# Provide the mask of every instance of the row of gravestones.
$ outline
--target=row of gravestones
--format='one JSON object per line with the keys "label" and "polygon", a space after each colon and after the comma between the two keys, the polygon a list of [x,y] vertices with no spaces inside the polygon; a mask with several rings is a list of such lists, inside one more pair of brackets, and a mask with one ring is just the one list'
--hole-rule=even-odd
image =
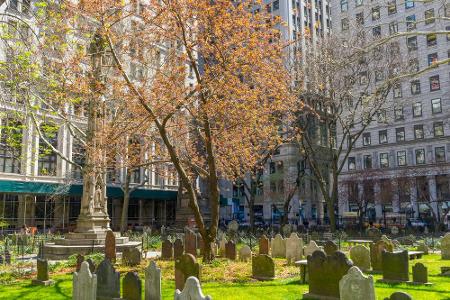
{"label": "row of gravestones", "polygon": [[[122,280],[122,292],[121,294],[120,273],[115,270],[109,259],[105,259],[100,263],[96,273],[91,272],[89,265],[86,261],[82,263],[79,271],[75,272],[73,276],[73,286],[72,299],[78,300],[102,299],[100,300],[113,299],[142,300],[142,281],[136,272],[128,272]],[[152,260],[145,271],[145,300],[161,300],[161,271]],[[210,300],[211,297],[203,295],[199,281],[195,276],[189,276],[183,283],[182,292],[178,288],[175,293],[174,300],[190,299],[191,300]]]}

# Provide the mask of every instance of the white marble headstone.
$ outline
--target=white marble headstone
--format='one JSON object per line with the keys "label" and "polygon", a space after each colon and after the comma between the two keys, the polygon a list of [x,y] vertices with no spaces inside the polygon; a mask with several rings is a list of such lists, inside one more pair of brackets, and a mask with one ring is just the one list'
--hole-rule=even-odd
{"label": "white marble headstone", "polygon": [[161,294],[161,270],[157,267],[155,262],[151,261],[147,268],[145,270],[145,300],[160,300],[162,299]]}
{"label": "white marble headstone", "polygon": [[175,292],[174,300],[211,300],[213,299],[209,296],[204,296],[203,292],[202,292],[199,280],[195,277],[191,276],[186,281],[183,291],[181,291],[177,289]]}
{"label": "white marble headstone", "polygon": [[343,276],[339,283],[339,287],[340,297],[341,300],[376,300],[373,278],[372,276],[365,276],[358,267],[354,266],[349,269],[347,274]]}
{"label": "white marble headstone", "polygon": [[73,277],[73,285],[72,300],[89,300],[96,299],[97,287],[97,276],[90,271],[88,262],[85,261],[81,263],[80,272],[74,272]]}

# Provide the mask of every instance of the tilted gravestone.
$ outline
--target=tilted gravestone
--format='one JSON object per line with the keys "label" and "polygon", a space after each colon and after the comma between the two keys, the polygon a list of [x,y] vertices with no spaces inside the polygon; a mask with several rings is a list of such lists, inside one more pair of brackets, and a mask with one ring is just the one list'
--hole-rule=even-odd
{"label": "tilted gravestone", "polygon": [[271,240],[272,257],[280,257],[285,258],[286,254],[286,240],[279,234],[278,234]]}
{"label": "tilted gravestone", "polygon": [[293,232],[287,240],[286,238],[286,255],[287,263],[290,264],[302,259],[303,245],[303,241],[294,231],[294,234]]}
{"label": "tilted gravestone", "polygon": [[47,286],[53,284],[53,280],[50,280],[49,278],[48,261],[45,259],[38,258],[37,261],[37,278],[33,280],[32,279],[32,284],[35,285],[42,285]]}
{"label": "tilted gravestone", "polygon": [[420,263],[416,263],[412,268],[413,280],[414,283],[421,284],[430,285],[432,284],[428,282],[428,270],[426,266],[424,264]]}
{"label": "tilted gravestone", "polygon": [[447,233],[441,240],[441,251],[442,259],[445,260],[450,260],[450,233]]}
{"label": "tilted gravestone", "polygon": [[385,298],[385,300],[412,300],[412,297],[408,294],[404,292],[396,292],[392,294],[391,295],[389,298]]}
{"label": "tilted gravestone", "polygon": [[170,240],[166,239],[162,242],[161,254],[161,258],[165,260],[169,260],[173,258],[174,246],[172,242]]}
{"label": "tilted gravestone", "polygon": [[264,254],[269,255],[269,247],[270,249],[269,239],[264,235],[262,235],[259,240],[259,254]]}
{"label": "tilted gravestone", "polygon": [[151,261],[145,271],[145,300],[160,300],[162,299],[161,292],[161,270],[157,267],[155,262]]}
{"label": "tilted gravestone", "polygon": [[135,248],[126,248],[123,250],[122,257],[122,262],[124,265],[131,266],[135,266],[140,264],[141,263],[142,255],[139,249]]}
{"label": "tilted gravestone", "polygon": [[76,257],[76,272],[79,272],[81,267],[82,262],[85,260],[84,256],[80,254],[79,253]]}
{"label": "tilted gravestone", "polygon": [[115,235],[112,230],[108,229],[106,232],[105,245],[105,258],[109,259],[112,263],[115,263],[116,259],[116,239]]}
{"label": "tilted gravestone", "polygon": [[353,262],[353,264],[359,268],[364,271],[369,271],[371,268],[371,262],[370,251],[366,246],[362,245],[356,245],[351,248],[349,252],[350,258]]}
{"label": "tilted gravestone", "polygon": [[236,260],[236,244],[232,241],[231,240],[227,242],[225,250],[225,257],[228,259],[232,260]]}
{"label": "tilted gravestone", "polygon": [[181,239],[177,238],[174,243],[174,259],[176,259],[180,257],[184,254],[184,247],[183,243]]}
{"label": "tilted gravestone", "polygon": [[91,273],[95,273],[96,267],[94,261],[90,258],[89,258],[85,261],[89,264],[89,268]]}
{"label": "tilted gravestone", "polygon": [[409,251],[405,250],[401,252],[392,252],[382,251],[382,269],[383,277],[382,282],[394,282],[392,283],[401,282],[409,282],[409,259],[408,252]]}
{"label": "tilted gravestone", "polygon": [[370,250],[371,264],[374,271],[381,271],[382,269],[382,254],[383,250],[390,252],[393,252],[393,244],[382,240],[380,240],[375,243],[370,244]]}
{"label": "tilted gravestone", "polygon": [[199,281],[196,277],[192,276],[188,278],[187,279],[185,285],[182,291],[181,292],[178,288],[175,292],[174,300],[211,300],[213,299],[209,296],[204,296]]}
{"label": "tilted gravestone", "polygon": [[142,290],[142,284],[141,280],[136,272],[128,272],[125,276],[122,282],[123,294],[123,298],[127,300],[141,300]]}
{"label": "tilted gravestone", "polygon": [[320,250],[322,249],[317,245],[315,241],[311,240],[308,245],[304,248],[304,253],[305,257],[309,257],[308,256],[313,254],[315,251]]}
{"label": "tilted gravestone", "polygon": [[185,249],[185,253],[188,253],[194,255],[192,256],[197,256],[197,236],[195,233],[188,229],[186,229],[185,237],[185,241],[184,245]]}
{"label": "tilted gravestone", "polygon": [[116,298],[120,298],[120,273],[116,271],[109,259],[105,258],[98,266],[96,274],[97,276],[97,300],[108,300]]}
{"label": "tilted gravestone", "polygon": [[74,272],[73,277],[73,281],[72,300],[91,300],[96,299],[97,285],[97,278],[96,274],[92,274],[89,269],[89,264],[85,261],[81,263],[80,272]]}
{"label": "tilted gravestone", "polygon": [[327,255],[331,255],[335,252],[338,251],[338,246],[332,241],[330,240],[326,241],[326,242],[324,246],[324,250]]}
{"label": "tilted gravestone", "polygon": [[273,260],[269,255],[263,254],[259,254],[261,255],[256,255],[252,257],[252,277],[259,280],[271,280],[275,278],[275,265]]}
{"label": "tilted gravestone", "polygon": [[376,300],[375,294],[374,283],[372,276],[365,276],[362,272],[357,266],[354,266],[349,269],[347,274],[343,276],[339,283],[340,300]]}
{"label": "tilted gravestone", "polygon": [[309,278],[309,293],[303,294],[303,299],[316,299],[322,297],[327,297],[339,299],[340,294],[339,289],[339,283],[343,276],[347,274],[349,269],[352,267],[352,262],[347,258],[343,252],[338,251],[329,256],[328,257],[324,251],[315,251],[312,255],[308,256],[307,259]]}
{"label": "tilted gravestone", "polygon": [[252,255],[252,253],[251,249],[248,245],[244,245],[239,251],[239,260],[242,262],[246,262],[250,260]]}
{"label": "tilted gravestone", "polygon": [[190,254],[185,254],[178,258],[175,262],[175,285],[176,289],[182,290],[184,286],[185,282],[188,277],[193,276],[200,279],[200,266],[197,262],[195,257]]}

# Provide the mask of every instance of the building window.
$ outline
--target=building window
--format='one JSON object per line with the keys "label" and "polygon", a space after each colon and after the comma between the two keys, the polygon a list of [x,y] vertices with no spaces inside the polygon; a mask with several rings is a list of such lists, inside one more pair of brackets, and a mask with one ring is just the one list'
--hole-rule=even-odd
{"label": "building window", "polygon": [[369,133],[363,133],[363,146],[367,146],[371,145],[371,134]]}
{"label": "building window", "polygon": [[279,0],[277,0],[273,2],[273,11],[275,11],[279,9]]}
{"label": "building window", "polygon": [[355,0],[355,6],[358,7],[362,5],[363,4],[363,0]]}
{"label": "building window", "polygon": [[348,0],[341,0],[340,4],[341,6],[341,12],[345,12],[348,11]]}
{"label": "building window", "polygon": [[380,37],[381,35],[381,26],[376,26],[372,28],[372,33],[374,37]]}
{"label": "building window", "polygon": [[356,21],[358,25],[363,25],[364,23],[364,13],[362,12],[358,13],[356,15]]}
{"label": "building window", "polygon": [[406,160],[406,151],[398,151],[397,154],[397,165],[400,166],[405,166],[407,165]]}
{"label": "building window", "polygon": [[405,141],[405,128],[403,127],[399,127],[401,128],[396,128],[396,141],[398,142]]}
{"label": "building window", "polygon": [[380,82],[380,81],[384,80],[384,74],[383,70],[375,70],[375,80],[376,82]]}
{"label": "building window", "polygon": [[414,135],[415,139],[423,139],[424,137],[424,132],[423,125],[414,125]]}
{"label": "building window", "polygon": [[341,20],[341,27],[342,31],[348,30],[349,28],[349,22],[348,18],[345,18]]}
{"label": "building window", "polygon": [[389,166],[389,158],[388,153],[380,153],[379,159],[380,161],[380,168],[388,168]]}
{"label": "building window", "polygon": [[441,99],[439,98],[435,98],[437,99],[432,99],[431,101],[432,109],[432,113],[434,114],[443,112],[442,111],[442,106]]}
{"label": "building window", "polygon": [[272,174],[276,173],[276,166],[275,162],[270,162],[269,167],[269,173]]}
{"label": "building window", "polygon": [[394,21],[389,23],[389,34],[392,35],[398,32],[398,22]]}
{"label": "building window", "polygon": [[368,84],[368,80],[367,71],[362,71],[361,73],[360,71],[359,77],[359,81],[360,85],[366,85]]}
{"label": "building window", "polygon": [[270,184],[270,189],[271,193],[276,193],[277,188],[276,183],[275,181],[271,181]]}
{"label": "building window", "polygon": [[417,149],[415,150],[416,164],[425,164],[425,150],[423,149]]}
{"label": "building window", "polygon": [[402,96],[402,88],[400,83],[398,83],[393,86],[393,97],[396,98],[401,98]]}
{"label": "building window", "polygon": [[405,8],[408,9],[413,8],[414,6],[414,1],[410,0],[405,0]]}
{"label": "building window", "polygon": [[396,0],[395,0],[388,1],[388,5],[387,3],[388,9],[388,15],[391,15],[396,13],[397,11]]}
{"label": "building window", "polygon": [[436,137],[440,137],[444,136],[444,129],[443,122],[436,122],[433,124],[434,136]]}
{"label": "building window", "polygon": [[363,158],[364,165],[364,169],[371,169],[372,167],[372,156],[370,155],[364,155]]}
{"label": "building window", "polygon": [[374,21],[380,19],[380,6],[379,6],[372,8],[372,20]]}
{"label": "building window", "polygon": [[436,63],[437,63],[438,59],[438,53],[431,53],[433,54],[428,54],[428,66],[430,66]]}
{"label": "building window", "polygon": [[394,117],[396,121],[402,120],[404,119],[403,108],[404,107],[395,107],[394,110]]}
{"label": "building window", "polygon": [[426,10],[424,14],[425,16],[425,25],[431,24],[435,22],[435,15],[433,7],[432,9]]}
{"label": "building window", "polygon": [[379,131],[379,143],[382,144],[389,142],[388,141],[388,139],[387,130],[383,130]]}
{"label": "building window", "polygon": [[411,15],[406,17],[406,23],[407,31],[411,31],[415,29],[416,29],[416,19],[415,15]]}
{"label": "building window", "polygon": [[378,123],[387,123],[387,119],[386,110],[380,110],[378,113]]}
{"label": "building window", "polygon": [[409,52],[414,51],[418,49],[417,36],[412,36],[414,37],[408,37],[407,40],[407,46]]}
{"label": "building window", "polygon": [[356,161],[355,157],[348,157],[348,170],[355,170],[356,168]]}
{"label": "building window", "polygon": [[7,173],[13,173],[20,174],[20,164],[23,132],[22,131],[22,124],[19,122],[12,119],[3,119],[0,128],[1,132],[0,139],[0,172]]}
{"label": "building window", "polygon": [[430,86],[430,91],[436,91],[440,90],[440,82],[439,75],[434,75],[436,76],[432,76],[429,78]]}
{"label": "building window", "polygon": [[429,34],[426,36],[427,42],[427,46],[429,46],[429,47],[437,45],[437,38],[436,34],[432,33],[434,34]]}
{"label": "building window", "polygon": [[[55,152],[51,148],[41,137],[39,143],[38,173],[38,175],[43,176],[56,176],[57,160],[57,156]],[[57,135],[58,128],[55,126],[44,124],[40,129],[46,141],[48,141],[54,148],[58,148],[58,133]]]}
{"label": "building window", "polygon": [[[10,0],[9,3],[9,8],[14,10],[18,10],[18,0]],[[2,2],[4,2],[3,0]]]}
{"label": "building window", "polygon": [[420,80],[414,80],[412,81],[411,82],[411,94],[414,95],[420,94],[421,92]]}
{"label": "building window", "polygon": [[445,152],[445,148],[444,146],[440,146],[435,148],[435,159],[436,163],[441,163],[446,161]]}

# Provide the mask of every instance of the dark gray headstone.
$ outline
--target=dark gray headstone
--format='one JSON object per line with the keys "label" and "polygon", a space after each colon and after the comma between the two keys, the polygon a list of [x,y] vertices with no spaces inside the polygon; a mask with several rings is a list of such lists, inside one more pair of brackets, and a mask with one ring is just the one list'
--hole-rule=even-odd
{"label": "dark gray headstone", "polygon": [[161,257],[163,259],[168,260],[172,259],[174,249],[173,244],[170,240],[166,239],[162,242]]}
{"label": "dark gray headstone", "polygon": [[185,239],[185,245],[184,243],[185,249],[185,253],[187,253],[197,256],[197,235],[193,232],[190,230],[186,230]]}
{"label": "dark gray headstone", "polygon": [[331,255],[335,252],[338,251],[338,246],[332,241],[330,240],[326,241],[326,242],[324,246],[324,250],[327,255]]}
{"label": "dark gray headstone", "polygon": [[389,298],[385,298],[385,300],[412,300],[412,297],[408,294],[404,292],[396,292],[392,294],[391,295]]}
{"label": "dark gray headstone", "polygon": [[409,259],[408,252],[409,251],[405,250],[401,252],[395,252],[393,253],[385,251],[382,252],[382,262],[383,280],[388,281],[409,281]]}
{"label": "dark gray headstone", "polygon": [[309,293],[304,295],[304,299],[313,299],[319,297],[331,297],[338,298],[340,297],[339,286],[339,282],[352,266],[352,262],[347,258],[343,252],[337,251],[328,257],[325,252],[318,250],[313,252],[313,254],[307,257],[307,262],[309,277]]}
{"label": "dark gray headstone", "polygon": [[383,240],[380,240],[375,243],[371,243],[370,246],[370,251],[371,263],[373,270],[377,271],[381,271],[382,269],[382,254],[383,250],[385,250],[389,252],[393,252],[394,248],[393,244]]}
{"label": "dark gray headstone", "polygon": [[252,258],[252,277],[259,280],[271,280],[275,278],[275,265],[273,260],[269,255],[263,254],[259,254],[261,255],[257,255]]}
{"label": "dark gray headstone", "polygon": [[109,259],[104,259],[99,265],[96,272],[97,278],[97,300],[108,300],[116,298],[120,298],[120,276],[119,272],[116,272],[114,268]]}
{"label": "dark gray headstone", "polygon": [[231,240],[226,243],[225,252],[225,254],[226,258],[232,260],[236,260],[236,244],[232,241]]}
{"label": "dark gray headstone", "polygon": [[142,283],[137,273],[135,272],[128,272],[125,276],[123,280],[123,298],[127,300],[141,300],[142,290]]}
{"label": "dark gray headstone", "polygon": [[123,250],[122,257],[122,263],[128,266],[135,266],[140,264],[141,263],[142,255],[139,249],[135,248],[126,248]]}
{"label": "dark gray headstone", "polygon": [[187,277],[193,276],[199,279],[200,273],[200,266],[197,262],[195,257],[190,254],[184,254],[175,261],[175,279],[176,289],[182,290],[186,281]]}
{"label": "dark gray headstone", "polygon": [[78,254],[76,258],[76,272],[79,272],[81,267],[82,261],[83,263],[85,259],[83,255],[79,254]]}
{"label": "dark gray headstone", "polygon": [[424,264],[420,263],[416,263],[412,268],[413,278],[413,282],[420,283],[427,283],[428,281],[428,272],[427,268]]}
{"label": "dark gray headstone", "polygon": [[180,257],[184,254],[184,246],[182,240],[178,238],[178,239],[175,240],[174,245],[174,259],[176,259]]}
{"label": "dark gray headstone", "polygon": [[89,264],[89,268],[91,273],[95,273],[96,267],[94,261],[90,258],[89,258],[85,261]]}

